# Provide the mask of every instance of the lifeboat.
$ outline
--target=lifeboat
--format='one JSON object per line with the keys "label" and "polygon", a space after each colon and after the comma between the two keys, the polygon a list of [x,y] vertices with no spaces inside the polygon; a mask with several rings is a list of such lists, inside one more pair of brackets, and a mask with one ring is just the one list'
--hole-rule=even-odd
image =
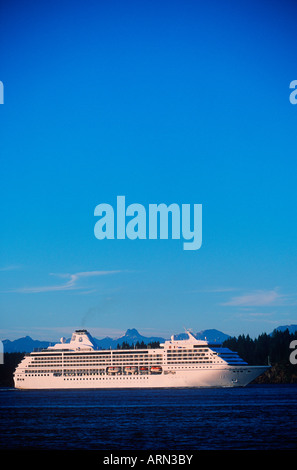
{"label": "lifeboat", "polygon": [[108,373],[114,373],[112,374],[116,373],[120,373],[121,372],[121,368],[119,367],[109,367],[108,369]]}
{"label": "lifeboat", "polygon": [[125,372],[128,373],[133,373],[137,372],[137,367],[135,366],[126,366],[124,369]]}
{"label": "lifeboat", "polygon": [[151,373],[162,373],[162,367],[158,366],[152,366],[150,369]]}

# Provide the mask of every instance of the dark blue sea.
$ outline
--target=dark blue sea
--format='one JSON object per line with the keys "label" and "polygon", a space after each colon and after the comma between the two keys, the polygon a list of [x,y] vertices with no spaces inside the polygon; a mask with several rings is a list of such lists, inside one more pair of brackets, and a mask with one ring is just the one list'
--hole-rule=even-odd
{"label": "dark blue sea", "polygon": [[83,390],[21,391],[13,389],[0,389],[0,449],[73,450],[98,450],[102,451],[141,450],[165,451],[234,450],[297,450],[297,385],[251,385],[245,388],[219,389],[167,389]]}

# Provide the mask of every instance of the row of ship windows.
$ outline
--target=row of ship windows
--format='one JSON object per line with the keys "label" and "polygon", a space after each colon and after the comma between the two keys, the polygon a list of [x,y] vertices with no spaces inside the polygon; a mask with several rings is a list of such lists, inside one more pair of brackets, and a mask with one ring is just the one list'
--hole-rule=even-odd
{"label": "row of ship windows", "polygon": [[201,360],[197,361],[191,360],[193,361],[167,361],[167,364],[172,364],[170,365],[179,364],[199,364],[203,363],[214,364],[221,363],[221,361],[209,360]]}
{"label": "row of ship windows", "polygon": [[[114,380],[131,380],[140,379],[144,380],[147,379],[148,381],[148,376],[136,376],[138,377],[132,376],[134,377],[120,377],[122,378],[116,377],[94,377],[90,378],[86,377],[74,378],[65,378],[62,380],[66,381],[71,380],[69,381],[76,380],[109,380],[107,381]],[[17,381],[23,381],[26,379],[17,377]],[[45,376],[49,376],[49,374],[44,374]],[[40,376],[40,374],[37,375]]]}
{"label": "row of ship windows", "polygon": [[[128,380],[143,379],[147,379],[148,381],[149,377],[147,376],[120,376],[122,377],[114,376],[108,376],[106,377],[80,377],[76,378],[72,377],[63,378],[63,380],[110,380],[123,379]],[[51,374],[31,374],[28,376],[48,376]],[[25,379],[20,377],[16,377],[17,380],[25,380]]]}
{"label": "row of ship windows", "polygon": [[[71,359],[65,359],[65,357],[63,362],[68,364],[77,363],[101,363],[110,362],[111,360],[115,362],[130,362],[137,361],[141,362],[146,361],[146,362],[151,361],[158,361],[162,360],[162,357],[158,356],[149,356],[151,357],[145,356],[142,357],[140,356],[136,357],[128,357],[130,358],[125,357],[121,358],[122,357],[112,357],[114,358],[109,357],[108,359],[96,358],[89,358],[83,359],[79,358]],[[33,363],[36,364],[41,363],[62,363],[62,359],[46,360],[48,359],[34,359]]]}
{"label": "row of ship windows", "polygon": [[[209,353],[209,351],[202,351],[204,352],[197,350],[199,351],[193,351],[189,352],[185,351],[174,352],[168,351],[167,354],[169,356],[174,356],[186,355],[195,356],[204,355]],[[212,353],[215,354],[217,353]]]}
{"label": "row of ship windows", "polygon": [[49,354],[43,355],[28,355],[35,358],[33,360],[61,360],[63,356],[65,359],[94,359],[98,358],[103,359],[107,359],[111,357],[125,357],[129,358],[133,357],[147,357],[153,355],[159,357],[163,357],[164,354],[175,356],[180,355],[190,355],[209,354],[216,355],[220,354],[229,355],[235,355],[238,353],[231,351],[215,351],[207,349],[199,349],[195,350],[171,350],[163,351],[159,354],[156,352],[152,353],[152,352],[139,351],[132,350],[131,352],[123,352],[111,351],[107,353],[103,353],[85,354],[78,353],[70,354],[63,354],[53,355]]}
{"label": "row of ship windows", "polygon": [[[92,361],[110,359],[112,355],[114,359],[126,359],[130,360],[134,358],[136,359],[141,358],[147,358],[152,355],[145,354],[141,353],[137,353],[136,354],[134,350],[130,355],[120,353],[116,353],[101,355],[83,355],[64,356],[64,361],[86,361],[84,360]],[[213,352],[202,350],[187,350],[183,351],[167,351],[167,357],[175,357],[184,356],[195,357],[207,354],[215,355],[219,354],[217,352]],[[62,355],[53,357],[49,356],[35,356],[33,360],[37,362],[50,361],[62,361]],[[163,357],[163,354],[153,354],[154,358],[158,358],[159,359]]]}
{"label": "row of ship windows", "polygon": [[[148,378],[149,374],[122,375],[96,374],[64,374],[64,376],[65,377],[68,377],[67,380],[84,380],[89,377],[90,377],[97,380],[112,378],[128,378],[126,379],[133,378]],[[32,374],[26,374],[26,377],[43,376],[49,376],[53,374],[45,373],[34,373]],[[56,377],[61,377],[63,374],[61,373],[54,373],[53,375]],[[17,377],[16,377],[18,381],[21,378]],[[74,376],[78,377],[80,378],[75,379]],[[66,380],[65,378],[63,379]]]}
{"label": "row of ship windows", "polygon": [[120,377],[93,377],[89,379],[87,377],[81,378],[64,378],[64,380],[121,380],[123,379],[128,380],[143,379],[147,379],[147,381],[149,377],[147,376],[122,376]]}
{"label": "row of ship windows", "polygon": [[67,359],[79,358],[88,359],[96,358],[97,357],[104,358],[112,356],[125,356],[129,357],[134,356],[146,356],[153,354],[157,356],[162,356],[163,354],[155,352],[154,353],[150,352],[150,354],[146,353],[144,352],[146,351],[137,352],[137,350],[133,349],[130,354],[127,354],[122,352],[118,353],[116,351],[112,351],[104,354],[95,353],[97,354],[84,354],[78,353],[72,354],[68,354],[50,355],[52,354],[38,355],[36,356],[29,354],[30,357],[34,357],[34,359],[59,359],[63,357]]}
{"label": "row of ship windows", "polygon": [[[110,373],[112,372],[107,373],[104,371],[81,371],[77,370],[69,371],[64,371],[63,374],[61,370],[35,370],[31,371],[25,371],[26,376],[48,376],[53,374],[55,376],[100,376],[107,375],[105,376],[118,375],[123,375],[120,373]],[[173,367],[169,367],[168,369],[172,370],[183,369],[181,370],[190,369],[197,369],[197,366],[182,367],[177,366]],[[124,373],[128,376],[134,375],[143,376],[148,375],[148,372],[144,372],[136,373]],[[203,366],[199,366],[199,368],[208,368],[212,366],[204,365]],[[172,373],[174,372],[169,372]]]}
{"label": "row of ship windows", "polygon": [[[126,358],[130,360],[134,357],[137,358],[141,357],[142,358],[147,358],[150,356],[142,354],[136,354],[132,353],[134,354],[129,356],[123,355],[110,355],[104,356],[100,355],[96,356],[74,356],[70,357],[68,356],[64,356],[64,360],[66,361],[81,360],[98,360],[110,359],[111,357],[118,358],[120,357],[125,359]],[[62,360],[62,356],[58,357],[54,357],[46,356],[36,357],[36,356],[32,359],[35,361],[60,361]],[[150,355],[161,359],[162,355],[158,354],[153,354],[155,355]]]}
{"label": "row of ship windows", "polygon": [[[132,365],[145,366],[156,365],[160,363],[157,361],[128,361],[130,362],[123,361],[85,362],[80,362],[65,362],[62,364],[61,362],[51,363],[34,363],[26,365],[29,368],[36,368],[47,366],[55,367],[64,365],[65,367],[70,366],[79,366],[84,367],[93,366],[110,366],[114,365],[118,366],[123,365],[123,366]],[[227,359],[227,358],[217,358],[202,357],[204,358],[190,359],[184,359],[186,358],[178,359],[168,359],[166,364],[188,364],[211,363],[221,363],[224,359],[228,361],[229,364],[238,362],[243,363],[242,359],[238,358]]]}
{"label": "row of ship windows", "polygon": [[[113,358],[112,362],[117,364],[124,363],[122,364],[133,363],[149,363],[159,361],[163,358],[156,357],[144,358],[134,358]],[[199,356],[168,356],[167,360],[175,362],[182,361],[190,361],[201,362],[201,359],[213,360],[217,358],[212,356],[207,356],[203,354]],[[90,364],[102,364],[111,363],[111,357],[108,361],[95,359],[90,360],[86,359],[66,360],[63,361],[64,364],[81,364],[85,365]],[[31,364],[27,365],[30,367],[39,365],[43,365],[46,363],[52,365],[58,364],[62,364],[62,360],[55,360],[51,361],[45,360],[34,360]],[[235,359],[239,360],[240,358],[236,356],[221,356],[222,359],[230,360]]]}
{"label": "row of ship windows", "polygon": [[[124,362],[112,361],[114,362],[94,363],[87,363],[89,362],[83,363],[54,363],[56,364],[42,363],[38,364],[38,363],[29,364],[25,367],[32,368],[57,367],[79,367],[86,368],[90,367],[121,366],[125,367],[128,366],[149,366],[147,367],[158,365],[160,364],[160,361],[154,361],[146,362],[142,361],[136,362],[128,361],[130,362]],[[199,361],[202,362],[204,361]]]}
{"label": "row of ship windows", "polygon": [[[101,357],[106,358],[112,356],[110,355],[117,356],[126,356],[131,357],[131,355],[140,356],[147,356],[152,354],[152,351],[134,350],[129,351],[119,351],[113,350],[106,352],[101,352],[99,351],[91,354],[73,353],[74,354],[64,353],[63,355],[64,357],[71,358],[81,357],[84,358]],[[191,349],[187,350],[186,349],[180,350],[167,350],[167,354],[194,354],[200,352],[207,352],[207,353],[211,352],[216,354],[216,351],[212,351],[208,349],[194,349],[196,350]],[[49,354],[41,355],[29,355],[39,359],[48,358],[53,359],[62,357],[62,354]],[[154,351],[154,355],[162,356],[165,351],[163,349],[161,353]]]}
{"label": "row of ship windows", "polygon": [[94,360],[72,360],[70,361],[66,360],[62,361],[33,361],[28,363],[33,364],[45,364],[43,363],[52,364],[62,364],[62,362],[65,364],[76,364],[76,363],[80,364],[91,363],[91,364],[100,363],[105,364],[103,363],[118,362],[128,363],[133,362],[154,362],[158,361],[158,362],[162,361],[162,358],[157,357],[153,357],[147,358],[148,357],[144,358],[127,358],[122,359],[114,358],[110,358],[107,360],[102,360],[98,359]]}
{"label": "row of ship windows", "polygon": [[[168,366],[175,366],[182,365],[184,369],[191,365],[194,367],[200,364],[222,364],[222,361],[202,360],[204,361],[191,361],[187,362],[183,361],[167,361]],[[34,364],[28,366],[28,370],[27,368],[26,373],[34,373],[36,368],[36,372],[42,372],[46,364]],[[142,367],[150,367],[156,365],[160,364],[141,364],[143,363],[135,364],[129,363],[129,365],[137,367],[137,366]],[[117,367],[122,364],[114,363],[112,364],[103,364],[106,366],[113,367],[113,366]],[[242,361],[235,362],[229,363],[231,365],[242,364]],[[50,372],[54,372],[57,370],[52,368],[47,371]],[[90,366],[94,366],[94,364],[86,364],[84,368]],[[56,367],[59,366],[61,367],[61,364],[56,364]],[[74,369],[75,371],[80,370],[78,369]],[[97,371],[97,369],[94,369],[94,372]],[[97,365],[100,367],[100,364]],[[122,366],[125,367],[125,364]],[[51,366],[54,367],[54,365]]]}
{"label": "row of ship windows", "polygon": [[[88,367],[89,366],[109,366],[114,365],[118,366],[122,365],[124,366],[131,365],[146,366],[155,365],[159,364],[159,361],[128,361],[130,362],[122,361],[110,361],[108,362],[69,362],[64,362],[63,364],[65,367],[74,366]],[[214,358],[205,357],[194,360],[195,359],[169,359],[166,364],[185,364],[214,363],[218,363],[222,361],[222,359],[218,359]],[[56,365],[61,367],[63,363],[33,363],[26,366],[29,368],[35,368],[47,366],[55,367]],[[243,361],[238,358],[237,360],[241,362]]]}
{"label": "row of ship windows", "polygon": [[[111,356],[105,359],[100,357],[94,358],[95,357],[87,358],[64,358],[64,364],[84,363],[94,363],[103,364],[111,361],[119,363],[120,362],[126,363],[127,362],[132,362],[151,361],[162,360],[162,356],[157,355],[155,356],[136,356],[124,357],[118,356],[111,358]],[[173,360],[190,360],[203,358],[210,359],[216,357],[216,354],[212,355],[207,355],[202,353],[200,354],[168,354],[166,359]],[[33,364],[42,364],[46,363],[55,364],[62,364],[62,358],[34,358]],[[233,359],[237,358],[237,355],[224,355],[226,354],[220,356],[225,359]]]}
{"label": "row of ship windows", "polygon": [[[200,364],[208,364],[212,365],[217,364],[222,364],[222,361],[200,361],[198,362],[188,362],[186,366],[185,363],[181,363],[181,366],[175,365],[180,363],[172,362],[168,362],[169,369],[180,368],[178,369],[196,368],[200,366]],[[54,372],[60,371],[60,369],[51,369],[45,370],[41,369],[42,365],[28,366],[30,367],[34,367],[34,370],[28,368],[25,372],[28,373],[32,373],[49,372],[53,373]],[[92,373],[103,373],[105,370],[105,368],[101,369],[88,369]],[[241,365],[244,361],[240,361],[236,362],[235,361],[227,363],[230,365]],[[85,371],[85,368],[81,369],[76,369],[76,368],[72,371],[78,373]],[[140,364],[140,368],[149,366],[145,364],[144,366]],[[110,367],[117,367],[119,366],[114,364]]]}
{"label": "row of ship windows", "polygon": [[[123,362],[123,363],[130,362],[145,362],[160,361],[164,358],[157,356],[149,356],[151,357],[145,356],[147,357],[132,357],[126,358],[116,357],[110,358],[106,360],[100,358],[84,359],[79,358],[75,359],[71,359],[69,360],[64,358],[64,364],[83,363],[95,363],[118,362],[116,363]],[[211,355],[199,354],[197,355],[180,355],[174,356],[168,354],[167,359],[174,360],[190,360],[204,358],[209,359],[218,357],[215,355]],[[39,360],[36,359],[31,362],[34,364],[38,364],[51,363],[49,364],[58,363],[62,363],[62,359],[57,360],[57,359],[49,361],[45,359]],[[229,358],[235,358],[238,356],[224,356],[226,355],[220,357]]]}
{"label": "row of ship windows", "polygon": [[153,371],[149,370],[143,371],[123,371],[89,370],[65,370],[64,372],[61,370],[41,370],[25,371],[26,376],[43,375],[47,375],[52,374],[55,376],[62,376],[60,375],[69,376],[82,376],[89,375],[87,376],[118,375],[137,375],[160,374],[162,371],[161,367],[160,370]]}

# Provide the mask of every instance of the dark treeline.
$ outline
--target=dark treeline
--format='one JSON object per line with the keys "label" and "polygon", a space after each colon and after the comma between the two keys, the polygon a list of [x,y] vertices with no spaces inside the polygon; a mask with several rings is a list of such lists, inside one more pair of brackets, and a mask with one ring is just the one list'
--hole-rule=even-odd
{"label": "dark treeline", "polygon": [[13,379],[13,374],[15,370],[15,369],[19,363],[23,358],[25,355],[25,353],[15,352],[11,353],[4,353],[4,364],[0,364],[0,386],[3,387],[12,387],[14,386]]}
{"label": "dark treeline", "polygon": [[241,335],[236,338],[230,338],[223,343],[224,346],[234,351],[238,352],[239,356],[251,365],[263,365],[270,364],[271,368],[256,380],[259,383],[297,383],[297,365],[291,364],[290,359],[290,355],[293,351],[290,347],[290,343],[297,338],[297,333],[291,334],[288,329],[284,331],[279,331],[275,330],[270,336],[264,333],[257,337],[259,338],[251,339],[249,335]]}

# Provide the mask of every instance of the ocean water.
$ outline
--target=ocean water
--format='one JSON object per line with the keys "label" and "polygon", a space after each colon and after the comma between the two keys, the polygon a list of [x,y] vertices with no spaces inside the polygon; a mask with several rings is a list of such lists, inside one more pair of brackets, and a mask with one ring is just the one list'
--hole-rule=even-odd
{"label": "ocean water", "polygon": [[219,389],[166,389],[84,390],[21,391],[13,389],[0,389],[0,449],[91,450],[131,450],[172,451],[195,450],[297,450],[297,385],[251,385],[245,388]]}

